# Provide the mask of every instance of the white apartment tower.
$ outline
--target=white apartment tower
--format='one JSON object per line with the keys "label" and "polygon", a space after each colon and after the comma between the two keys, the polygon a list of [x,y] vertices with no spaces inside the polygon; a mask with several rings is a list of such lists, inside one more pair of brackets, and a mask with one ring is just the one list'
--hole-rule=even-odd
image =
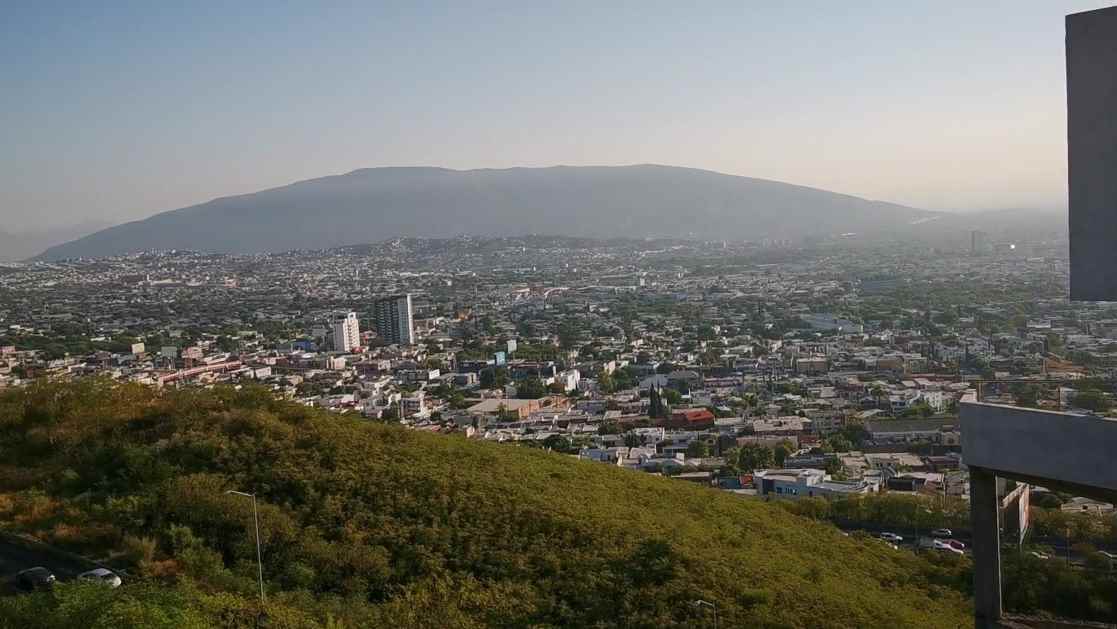
{"label": "white apartment tower", "polygon": [[360,346],[360,335],[358,319],[355,312],[348,312],[347,314],[337,316],[333,322],[333,342],[335,351],[344,352],[349,352]]}
{"label": "white apartment tower", "polygon": [[373,318],[377,333],[387,344],[408,345],[414,344],[414,337],[412,319],[412,302],[410,294],[402,294],[380,299],[374,302]]}

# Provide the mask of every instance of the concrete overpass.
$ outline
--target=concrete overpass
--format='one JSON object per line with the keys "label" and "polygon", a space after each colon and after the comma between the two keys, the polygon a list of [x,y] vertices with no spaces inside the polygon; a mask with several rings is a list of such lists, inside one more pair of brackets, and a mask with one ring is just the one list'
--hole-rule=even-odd
{"label": "concrete overpass", "polygon": [[971,521],[973,530],[975,626],[981,628],[999,627],[1002,618],[1000,560],[999,500],[997,494],[997,478],[1006,478],[1108,502],[1117,502],[1117,419],[980,402],[973,392],[964,397],[960,405],[963,460],[970,470],[971,484]]}

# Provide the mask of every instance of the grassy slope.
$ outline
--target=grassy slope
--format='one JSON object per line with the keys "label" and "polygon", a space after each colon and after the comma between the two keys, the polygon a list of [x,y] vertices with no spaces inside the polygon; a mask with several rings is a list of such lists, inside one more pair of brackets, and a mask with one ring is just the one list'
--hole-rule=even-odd
{"label": "grassy slope", "polygon": [[[273,402],[261,393],[154,393],[138,387],[107,389],[69,385],[0,396],[0,460],[14,463],[0,472],[0,520],[75,544],[120,546],[124,535],[153,538],[159,549],[138,568],[150,574],[186,575],[204,591],[227,590],[241,597],[250,596],[253,554],[244,504],[220,490],[233,487],[260,493],[267,576],[275,605],[321,620],[328,611],[353,625],[382,621],[417,626],[436,616],[445,624],[524,626],[692,626],[701,615],[687,603],[697,598],[718,602],[724,626],[817,627],[953,627],[969,624],[970,603],[959,593],[926,580],[936,570],[924,560],[873,541],[843,537],[834,527],[801,519],[771,505],[699,487],[534,450],[402,430]],[[170,526],[188,526],[210,554],[221,554],[216,568],[176,541]],[[45,489],[54,502],[34,515],[27,506],[33,489]],[[59,536],[69,525],[90,528],[93,534]]]}

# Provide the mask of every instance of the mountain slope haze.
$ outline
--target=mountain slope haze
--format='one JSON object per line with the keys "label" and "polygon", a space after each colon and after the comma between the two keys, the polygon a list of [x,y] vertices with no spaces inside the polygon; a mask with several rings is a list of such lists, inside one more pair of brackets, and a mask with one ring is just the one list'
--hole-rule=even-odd
{"label": "mountain slope haze", "polygon": [[573,236],[685,237],[719,239],[797,238],[845,233],[882,234],[901,232],[942,214],[805,187],[696,169],[651,165],[609,167],[567,167],[466,170],[420,167],[396,167],[365,169],[248,194],[226,197],[107,229],[45,251],[40,257],[47,259],[108,256],[148,249],[190,249],[234,253],[245,253],[324,248],[411,236],[448,237],[462,234],[492,236],[538,233]]}

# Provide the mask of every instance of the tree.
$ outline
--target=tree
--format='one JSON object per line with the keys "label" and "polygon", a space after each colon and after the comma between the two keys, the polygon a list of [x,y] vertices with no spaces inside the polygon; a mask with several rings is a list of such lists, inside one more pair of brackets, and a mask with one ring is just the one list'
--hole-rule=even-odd
{"label": "tree", "polygon": [[606,394],[612,393],[617,389],[613,375],[603,369],[599,371],[596,378],[598,390]]}
{"label": "tree", "polygon": [[[649,393],[650,403],[649,416],[653,418],[665,419],[669,417],[670,413],[669,405],[677,402],[680,399],[678,393],[670,389],[663,389],[653,386]],[[675,402],[670,401],[675,399]]]}
{"label": "tree", "polygon": [[516,384],[516,397],[520,399],[537,399],[543,397],[547,394],[547,390],[541,379],[535,376],[524,379]]}
{"label": "tree", "polygon": [[767,447],[756,444],[746,444],[738,450],[737,457],[737,467],[742,471],[753,471],[759,469],[765,469],[771,467],[774,461],[773,450]]}
{"label": "tree", "polygon": [[838,434],[849,442],[853,449],[861,447],[871,436],[862,424],[852,423],[842,427]]}
{"label": "tree", "polygon": [[689,458],[701,458],[708,457],[710,453],[709,443],[701,439],[694,439],[688,443],[687,447],[686,456]]}
{"label": "tree", "polygon": [[503,367],[493,367],[482,370],[480,374],[479,381],[482,388],[489,389],[503,388],[507,384],[508,380],[507,369]]}
{"label": "tree", "polygon": [[921,400],[911,405],[901,413],[902,416],[907,417],[917,417],[926,418],[930,417],[934,414],[934,410],[924,401]]}
{"label": "tree", "polygon": [[552,435],[543,440],[543,447],[550,450],[563,453],[572,453],[577,451],[569,438],[563,435]]}
{"label": "tree", "polygon": [[1098,412],[1104,412],[1110,409],[1112,405],[1111,401],[1102,392],[1090,390],[1091,391],[1081,391],[1074,395],[1072,400],[1072,404],[1077,407]]}
{"label": "tree", "polygon": [[631,367],[626,367],[614,371],[611,375],[613,383],[613,391],[618,391],[632,388],[637,385],[637,379],[635,374]]}
{"label": "tree", "polygon": [[789,444],[785,442],[776,445],[772,450],[774,459],[777,466],[782,467],[787,457],[791,453],[792,449]]}
{"label": "tree", "polygon": [[565,350],[574,348],[578,342],[579,330],[578,325],[572,320],[568,319],[558,326],[558,335],[560,348]]}
{"label": "tree", "polygon": [[219,350],[223,352],[236,352],[239,348],[239,341],[232,337],[223,335],[216,338],[216,344]]}
{"label": "tree", "polygon": [[1041,392],[1039,388],[1035,385],[1013,384],[1012,391],[1017,405],[1023,407],[1036,407]]}
{"label": "tree", "polygon": [[831,452],[848,452],[852,450],[853,446],[849,439],[840,433],[837,433],[827,438],[826,443]]}
{"label": "tree", "polygon": [[842,465],[840,460],[835,457],[827,457],[825,461],[824,468],[827,474],[833,475],[842,471]]}

